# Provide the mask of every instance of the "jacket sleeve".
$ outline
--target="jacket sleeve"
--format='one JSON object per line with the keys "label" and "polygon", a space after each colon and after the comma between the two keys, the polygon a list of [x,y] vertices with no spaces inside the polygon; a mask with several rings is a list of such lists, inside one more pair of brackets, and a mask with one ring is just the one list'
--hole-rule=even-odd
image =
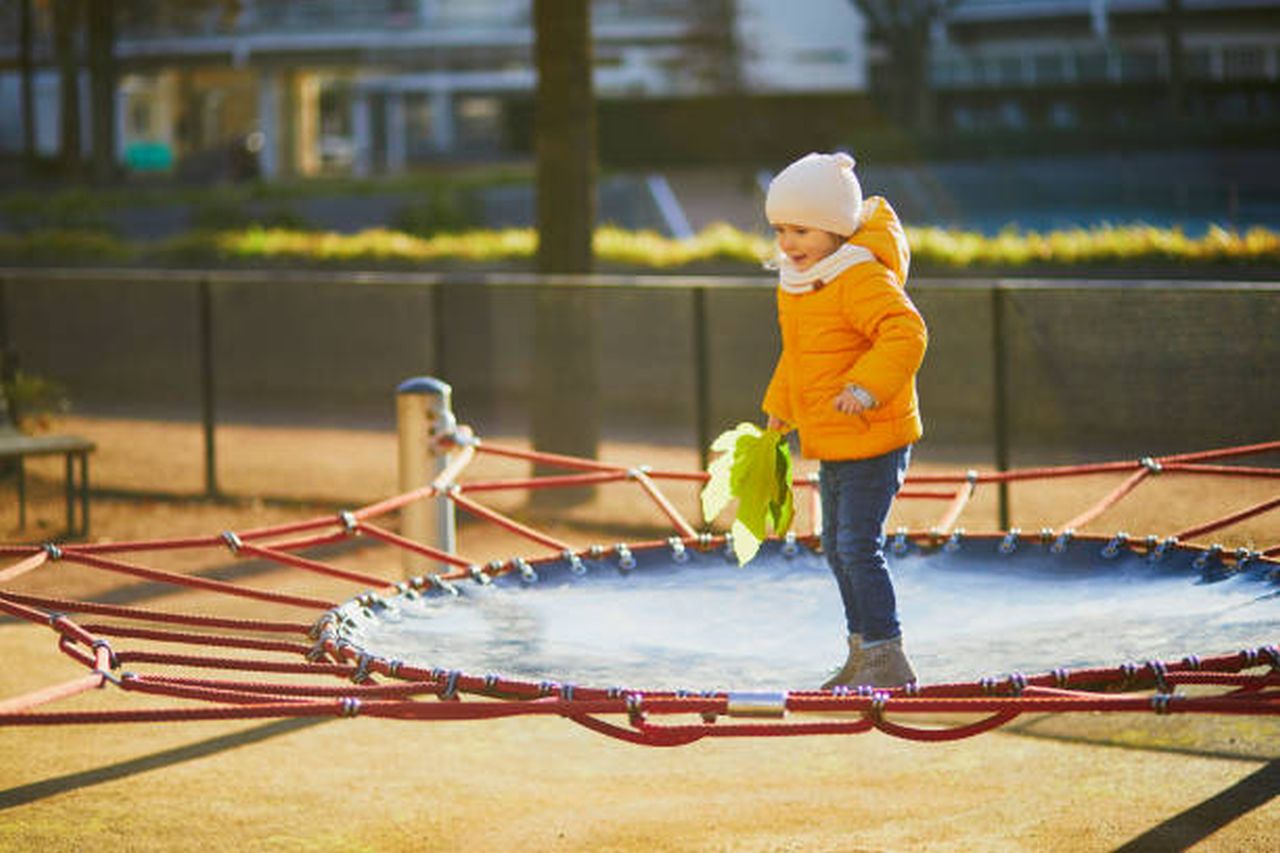
{"label": "jacket sleeve", "polygon": [[765,413],[773,415],[790,424],[796,423],[792,417],[790,387],[784,354],[780,354],[762,403],[762,408]]}
{"label": "jacket sleeve", "polygon": [[844,377],[847,384],[857,385],[874,396],[879,405],[883,405],[909,386],[922,362],[927,345],[927,330],[923,319],[903,289],[898,286],[892,273],[882,267],[855,288],[849,288],[842,307],[848,321],[872,342],[871,348],[857,360]]}

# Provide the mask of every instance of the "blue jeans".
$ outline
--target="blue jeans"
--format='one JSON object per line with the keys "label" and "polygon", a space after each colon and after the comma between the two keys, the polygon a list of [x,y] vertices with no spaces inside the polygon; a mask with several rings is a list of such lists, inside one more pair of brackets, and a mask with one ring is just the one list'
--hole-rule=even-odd
{"label": "blue jeans", "polygon": [[885,540],[884,525],[894,498],[903,483],[912,450],[909,445],[878,457],[848,461],[820,462],[820,479],[823,516],[822,545],[828,562],[834,574],[844,607],[849,634],[861,634],[865,643],[894,639],[901,633],[896,611],[896,599],[884,552]]}

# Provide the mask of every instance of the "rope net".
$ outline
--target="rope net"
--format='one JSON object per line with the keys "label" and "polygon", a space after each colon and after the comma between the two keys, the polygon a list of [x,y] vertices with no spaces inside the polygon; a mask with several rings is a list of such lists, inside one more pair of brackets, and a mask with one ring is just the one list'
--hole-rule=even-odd
{"label": "rope net", "polygon": [[[664,493],[661,484],[700,485],[704,473],[636,468],[491,444],[463,430],[452,435],[452,461],[429,486],[350,511],[277,526],[180,539],[0,547],[0,612],[52,631],[59,652],[86,670],[69,680],[0,701],[0,725],[22,726],[361,715],[407,720],[481,720],[518,716],[557,716],[626,742],[670,747],[712,737],[850,734],[874,730],[915,741],[949,741],[987,732],[1028,713],[1110,712],[1241,715],[1280,715],[1280,650],[1266,643],[1215,656],[1122,661],[1106,666],[1048,667],[1043,672],[881,689],[788,690],[749,692],[586,686],[418,664],[377,653],[357,642],[363,622],[396,610],[396,602],[455,597],[467,585],[535,581],[540,573],[573,579],[608,565],[625,574],[650,557],[671,567],[727,550],[727,535],[699,531]],[[1280,468],[1248,463],[1280,449],[1277,441],[1159,458],[989,473],[909,475],[900,499],[940,502],[938,523],[923,531],[900,530],[889,540],[892,554],[947,555],[968,539],[988,543],[992,555],[1032,550],[1048,559],[1079,549],[1153,565],[1175,554],[1203,582],[1244,578],[1263,587],[1262,599],[1280,596],[1280,540],[1232,551],[1192,541],[1280,508],[1280,495],[1200,522],[1165,538],[1077,535],[1076,531],[1131,496],[1143,481],[1154,476],[1214,476],[1280,482]],[[629,482],[667,519],[670,537],[580,549],[484,504],[481,495]],[[967,536],[957,523],[977,491],[1010,483],[1095,475],[1123,475],[1120,485],[1061,524],[1024,538],[1017,529]],[[483,563],[407,538],[395,530],[397,513],[414,503],[444,497],[475,519],[521,539],[537,554]],[[194,613],[22,592],[18,580],[62,565],[132,577],[167,589],[200,591],[202,612]],[[158,555],[218,549],[289,571],[269,588],[142,564]],[[315,554],[357,541],[437,561],[443,571],[402,580],[336,564]],[[536,477],[462,481],[467,466],[481,454],[559,468],[569,473]],[[797,500],[809,499],[808,528],[765,545],[777,553],[816,552],[820,522],[814,478],[796,478]],[[161,698],[113,702],[124,707],[57,709],[58,704],[98,688]],[[316,595],[317,575],[353,590],[344,602]],[[253,606],[262,610],[275,618],[244,618]]]}

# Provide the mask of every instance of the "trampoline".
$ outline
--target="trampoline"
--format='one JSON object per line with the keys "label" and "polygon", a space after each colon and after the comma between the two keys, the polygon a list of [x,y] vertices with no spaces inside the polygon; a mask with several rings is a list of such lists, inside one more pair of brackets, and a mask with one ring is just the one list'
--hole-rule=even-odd
{"label": "trampoline", "polygon": [[[1194,479],[1206,475],[1278,482],[1280,469],[1249,462],[1280,451],[1280,441],[1159,458],[981,474],[910,476],[899,500],[934,500],[944,506],[934,526],[890,533],[888,549],[910,652],[923,681],[903,688],[818,690],[842,622],[833,581],[818,548],[818,514],[809,513],[809,527],[766,542],[756,559],[739,569],[727,535],[697,529],[664,493],[661,483],[698,487],[702,472],[652,470],[501,446],[452,428],[437,444],[450,450],[449,462],[430,484],[364,507],[286,525],[183,539],[0,547],[0,612],[52,629],[58,651],[86,667],[82,677],[0,701],[0,726],[356,715],[413,720],[478,720],[515,716],[558,716],[632,743],[670,747],[709,737],[849,734],[873,730],[916,740],[953,740],[987,731],[1027,713],[1087,711],[1251,715],[1280,715],[1280,541],[1229,551],[1207,542],[1210,534],[1280,508],[1278,496],[1180,530],[1105,536],[1075,534],[1155,476]],[[485,493],[606,484],[629,488],[670,522],[669,537],[576,547],[484,504]],[[19,592],[17,579],[60,562],[269,605],[278,618],[244,619]],[[976,492],[999,483],[1102,474],[1124,475],[1114,490],[1064,523],[1041,530],[966,534],[957,523]],[[407,507],[444,498],[457,510],[529,543],[526,554],[478,562],[404,534],[395,521]],[[298,583],[269,587],[158,568],[166,552],[214,548],[349,584],[351,597],[335,601],[298,591]],[[443,570],[406,579],[349,568],[315,555],[315,549],[355,541],[436,561]],[[482,481],[462,476],[479,454],[565,469],[565,474]],[[57,710],[56,703],[98,687],[120,691],[122,708]],[[138,692],[171,698],[169,706],[132,707],[124,697]],[[797,499],[812,499],[816,483],[804,476],[796,480]]]}

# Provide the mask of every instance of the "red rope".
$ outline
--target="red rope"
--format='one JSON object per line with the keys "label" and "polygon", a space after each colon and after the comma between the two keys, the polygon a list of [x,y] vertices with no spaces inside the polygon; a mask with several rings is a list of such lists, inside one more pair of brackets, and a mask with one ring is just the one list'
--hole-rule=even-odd
{"label": "red rope", "polygon": [[62,557],[66,561],[170,584],[218,592],[223,594],[310,609],[329,610],[337,605],[333,602],[254,589],[214,580],[141,567],[73,551],[66,551]]}
{"label": "red rope", "polygon": [[470,567],[471,562],[458,556],[407,538],[360,520],[358,524],[358,531],[398,547],[423,555],[440,562],[462,568]]}
{"label": "red rope", "polygon": [[627,471],[626,467],[563,455],[543,452],[523,450],[480,442],[475,447],[478,452],[522,460],[574,470],[618,473]]}
{"label": "red rope", "polygon": [[492,509],[481,505],[458,493],[454,493],[449,496],[460,509],[491,522],[504,529],[561,553],[574,550],[569,544],[548,535],[543,534]]}
{"label": "red rope", "polygon": [[1060,526],[1058,530],[1072,530],[1082,527],[1095,519],[1130,493],[1145,479],[1152,473],[1148,468],[1142,468],[1132,474],[1113,490],[1088,509]]}
{"label": "red rope", "polygon": [[[855,714],[857,719],[752,723],[725,722],[731,700],[724,694],[697,697],[668,693],[619,695],[587,687],[555,697],[556,686],[441,672],[367,657],[326,627],[319,646],[249,636],[211,634],[112,624],[78,624],[60,613],[83,612],[142,622],[172,623],[242,632],[304,634],[310,625],[170,613],[5,592],[0,595],[0,611],[37,624],[47,624],[59,635],[58,650],[92,671],[77,679],[0,702],[0,725],[304,716],[364,715],[407,720],[476,720],[525,715],[557,715],[627,742],[664,746],[690,743],[702,738],[854,733],[874,728],[893,736],[924,741],[954,740],[988,731],[1024,713],[1085,711],[1280,715],[1280,656],[1270,647],[1206,660],[1058,672],[1013,682],[928,685],[912,692],[891,689],[872,697],[793,693],[784,702],[790,714]],[[326,611],[332,603],[138,566],[106,558],[105,554],[225,546],[229,540],[241,554],[382,589],[387,580],[289,553],[342,541],[359,532],[456,567],[447,577],[465,577],[471,561],[444,553],[367,523],[365,519],[444,492],[476,451],[470,448],[433,485],[342,515],[256,529],[238,535],[42,548],[0,546],[0,554],[19,557],[19,563],[0,571],[3,583],[44,565],[51,557],[172,585]],[[1156,471],[1258,477],[1280,476],[1276,470],[1204,464],[1215,460],[1280,450],[1280,441],[1149,460],[1025,470],[982,475],[908,477],[909,484],[961,484],[959,491],[905,489],[903,496],[949,499],[948,524],[954,524],[977,484],[1100,473],[1130,473],[1119,487],[1067,524],[1084,525],[1129,494],[1140,481]],[[385,684],[313,685],[137,674],[116,681],[123,689],[200,701],[207,706],[90,712],[36,713],[31,708],[104,685],[109,669],[124,663],[357,679],[373,675],[408,679]],[[556,557],[530,558],[531,565],[558,559],[571,547],[462,496],[462,492],[561,487],[620,481],[630,474],[624,467],[568,457],[482,445],[484,452],[587,472],[579,474],[481,482],[448,491],[461,509],[556,551]],[[111,649],[104,636],[292,655],[327,654],[335,663],[306,663]],[[655,471],[635,477],[690,543],[697,535],[652,480],[704,481],[705,473]],[[912,727],[885,717],[918,713],[984,715],[979,721],[950,727]],[[1275,498],[1180,533],[1179,538],[1195,537],[1275,508]],[[1186,697],[1132,692],[1153,686],[1204,685],[1231,689],[1223,695]],[[453,700],[463,693],[508,699],[500,702],[417,701],[410,697],[429,693]],[[702,725],[657,725],[648,716],[703,715]],[[659,540],[631,544],[633,551],[667,546]],[[630,728],[598,718],[626,714]],[[1245,672],[1266,663],[1273,669],[1260,675]],[[299,535],[303,538],[268,544],[249,544]],[[796,486],[813,488],[807,478],[797,478]],[[1083,689],[1130,692],[1086,693]]]}
{"label": "red rope", "polygon": [[472,482],[460,485],[460,491],[465,493],[522,489],[526,490],[593,485],[624,481],[628,479],[627,471],[607,471],[606,472],[497,480]]}
{"label": "red rope", "polygon": [[282,641],[232,637],[188,632],[178,632],[104,624],[86,624],[85,629],[101,635],[135,639],[146,639],[154,641],[206,646],[239,648],[299,655],[305,655],[312,646]]}
{"label": "red rope", "polygon": [[27,595],[10,592],[2,592],[0,598],[56,612],[89,613],[135,620],[223,628],[248,631],[307,634],[312,627],[308,624],[259,620],[233,619],[191,614],[173,613],[66,599]]}
{"label": "red rope", "polygon": [[355,582],[363,586],[381,588],[389,585],[388,581],[378,576],[336,568],[324,563],[308,559],[270,548],[246,543],[242,543],[237,550],[239,554],[257,556],[277,563],[312,572]]}
{"label": "red rope", "polygon": [[1194,527],[1185,530],[1173,535],[1180,540],[1191,539],[1232,525],[1280,506],[1280,497],[1276,497],[1240,511],[1231,515]]}
{"label": "red rope", "polygon": [[633,475],[635,479],[648,496],[656,503],[658,507],[684,538],[693,538],[697,537],[697,531],[688,523],[674,506],[643,471],[637,469]]}

